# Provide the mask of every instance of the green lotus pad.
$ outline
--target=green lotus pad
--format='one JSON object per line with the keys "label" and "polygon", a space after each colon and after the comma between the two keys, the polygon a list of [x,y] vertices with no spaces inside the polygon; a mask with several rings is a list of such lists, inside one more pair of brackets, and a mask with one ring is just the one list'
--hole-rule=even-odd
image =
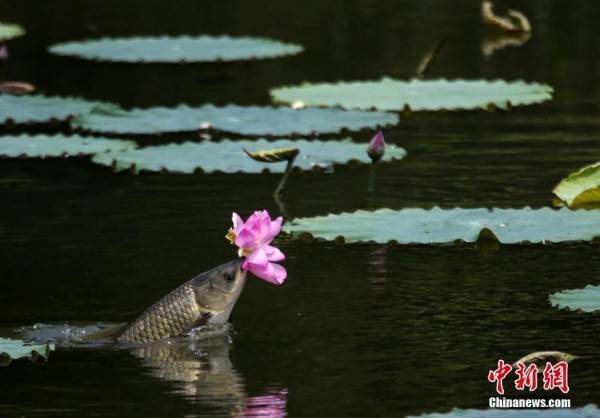
{"label": "green lotus pad", "polygon": [[4,41],[21,36],[25,34],[25,29],[21,26],[16,24],[12,24],[0,22],[0,41]]}
{"label": "green lotus pad", "polygon": [[286,224],[283,231],[297,235],[302,232],[307,232],[318,238],[333,240],[340,236],[348,243],[373,241],[379,243],[394,241],[404,244],[415,243],[421,244],[442,243],[450,243],[456,240],[463,240],[467,242],[476,242],[481,231],[487,228],[503,243],[539,242],[550,241],[558,242],[565,241],[590,240],[600,233],[600,211],[573,211],[566,208],[555,210],[550,208],[534,209],[529,208],[519,209],[445,209],[435,208],[430,210],[418,209],[404,209],[400,210],[382,209],[374,211],[361,210],[351,213],[334,214],[310,218],[296,218],[292,224]]}
{"label": "green lotus pad", "polygon": [[[336,141],[300,140],[281,140],[268,141],[260,138],[259,140],[242,140],[238,141],[224,140],[218,142],[206,141],[199,143],[188,142],[180,144],[171,144],[126,151],[94,155],[92,162],[111,167],[116,171],[129,169],[134,172],[145,171],[159,172],[164,171],[175,173],[192,173],[196,171],[235,173],[239,172],[252,173],[259,173],[267,169],[273,172],[284,172],[286,163],[265,164],[253,160],[244,153],[244,149],[251,151],[278,148],[298,148],[301,152],[295,160],[295,166],[308,171],[316,166],[330,168],[335,164],[342,164],[355,160],[366,163],[370,161],[366,153],[367,143],[354,143],[349,139]],[[406,154],[404,149],[388,144],[384,160],[389,161],[403,158]]]}
{"label": "green lotus pad", "polygon": [[50,351],[54,350],[54,344],[31,345],[21,340],[16,340],[4,338],[0,338],[0,366],[7,366],[13,360],[21,359],[25,358],[34,361],[39,357],[41,357],[47,360]]}
{"label": "green lotus pad", "polygon": [[[464,410],[456,408],[446,413],[432,413],[415,416],[405,417],[408,418],[547,418],[596,418],[600,417],[600,411],[593,403],[581,408],[554,408],[536,409],[532,405],[528,408],[506,409],[490,409],[480,410],[472,409]],[[526,403],[525,398],[518,400]]]}
{"label": "green lotus pad", "polygon": [[433,111],[445,109],[451,110],[484,108],[493,105],[499,108],[539,103],[552,99],[553,87],[542,84],[519,81],[509,82],[502,80],[489,81],[483,80],[425,80],[415,79],[406,81],[384,78],[378,81],[366,81],[312,84],[306,83],[301,85],[276,88],[270,91],[275,102],[291,103],[300,102],[309,106],[340,106],[347,109],[372,109],[401,111],[407,106],[414,111],[428,110]]}
{"label": "green lotus pad", "polygon": [[72,116],[90,112],[98,105],[108,106],[107,103],[88,101],[79,98],[65,97],[50,97],[38,95],[27,95],[19,96],[4,94],[0,94],[0,123],[5,123],[11,121],[14,123],[38,123],[47,122],[51,120],[65,120]]}
{"label": "green lotus pad", "polygon": [[582,289],[566,290],[550,295],[550,301],[552,305],[557,307],[560,309],[580,310],[584,312],[589,312],[600,311],[600,286],[588,285]]}
{"label": "green lotus pad", "polygon": [[207,36],[191,37],[187,36],[173,37],[162,37],[103,38],[57,44],[50,47],[49,51],[54,54],[72,56],[93,60],[121,62],[138,62],[142,63],[157,62],[171,63],[176,62],[208,62],[246,60],[270,58],[298,54],[304,49],[299,45],[283,43],[272,39],[251,37]]}
{"label": "green lotus pad", "polygon": [[553,191],[556,196],[573,208],[589,205],[593,205],[600,204],[600,163],[596,163],[585,167],[563,179],[554,189]]}
{"label": "green lotus pad", "polygon": [[232,105],[221,107],[206,105],[199,107],[182,106],[171,108],[160,107],[143,109],[124,110],[116,106],[106,106],[98,107],[91,112],[75,118],[72,122],[73,127],[104,133],[155,134],[161,133],[195,131],[202,127],[246,135],[268,135],[279,136],[292,134],[309,135],[313,133],[338,133],[344,128],[355,131],[364,128],[374,128],[381,126],[398,124],[399,118],[395,114],[382,112],[346,111],[339,109],[324,109],[312,108],[297,110],[285,107],[247,107]]}
{"label": "green lotus pad", "polygon": [[111,151],[124,151],[135,147],[136,143],[129,141],[94,137],[90,137],[55,135],[39,135],[33,136],[21,135],[19,136],[0,136],[0,157],[6,157],[13,158],[22,157],[31,158],[64,157],[96,154]]}

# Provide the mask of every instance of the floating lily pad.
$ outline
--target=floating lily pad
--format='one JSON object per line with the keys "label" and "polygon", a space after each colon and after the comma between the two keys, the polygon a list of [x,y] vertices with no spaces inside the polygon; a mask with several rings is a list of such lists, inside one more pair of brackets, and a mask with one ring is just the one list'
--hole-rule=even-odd
{"label": "floating lily pad", "polygon": [[276,149],[261,150],[252,152],[244,149],[245,153],[251,158],[256,161],[266,163],[276,163],[284,161],[291,161],[296,158],[299,153],[299,148],[274,148]]}
{"label": "floating lily pad", "polygon": [[589,205],[600,204],[600,162],[586,167],[585,167],[563,179],[553,190],[554,194],[573,208]]}
{"label": "floating lily pad", "polygon": [[25,29],[21,26],[16,24],[12,24],[0,22],[0,41],[4,41],[21,36],[25,34]]}
{"label": "floating lily pad", "polygon": [[34,361],[39,357],[47,359],[50,351],[54,350],[54,344],[32,345],[20,340],[16,340],[4,338],[0,338],[0,366],[7,366],[13,360],[25,358]]}
{"label": "floating lily pad", "polygon": [[51,46],[48,50],[54,54],[73,56],[93,60],[121,62],[208,62],[245,60],[271,58],[300,53],[303,49],[300,45],[284,43],[272,39],[251,37],[205,36],[191,37],[187,36],[173,37],[157,37],[105,38],[63,43]]}
{"label": "floating lily pad", "polygon": [[509,82],[502,80],[489,81],[483,80],[423,80],[415,79],[406,81],[384,78],[378,81],[326,83],[313,84],[307,83],[298,86],[280,87],[271,90],[271,95],[276,102],[292,103],[298,101],[310,106],[340,106],[347,109],[374,109],[399,111],[409,108],[414,111],[427,110],[433,111],[442,109],[451,110],[484,108],[492,105],[499,108],[540,103],[552,98],[553,88],[547,85],[520,81]]}
{"label": "floating lily pad", "polygon": [[30,136],[26,135],[19,136],[4,136],[0,137],[0,157],[22,157],[33,158],[62,157],[88,155],[112,151],[123,151],[136,147],[135,143],[130,141],[92,137],[55,135],[51,136],[45,135]]}
{"label": "floating lily pad", "polygon": [[600,311],[600,286],[588,285],[582,289],[566,290],[550,295],[550,301],[552,305],[562,309],[567,308],[573,310],[580,310],[584,312],[589,312]]}
{"label": "floating lily pad", "polygon": [[531,242],[591,240],[600,233],[600,211],[573,211],[566,208],[555,210],[550,208],[534,209],[529,208],[519,209],[444,209],[436,208],[429,210],[411,208],[399,210],[383,209],[372,211],[361,210],[351,213],[334,214],[310,218],[296,218],[292,224],[286,224],[284,231],[296,235],[305,232],[326,240],[334,240],[341,235],[348,243],[373,241],[379,243],[386,243],[393,240],[403,244],[414,243],[424,244],[437,243],[449,243],[459,239],[468,242],[476,242],[481,230],[488,227],[502,243],[520,243],[527,240]]}
{"label": "floating lily pad", "polygon": [[[596,418],[600,417],[600,411],[595,405],[591,404],[581,408],[556,408],[534,409],[536,406],[529,406],[528,409],[521,407],[521,409],[494,409],[496,408],[481,410],[471,409],[465,410],[456,408],[446,413],[433,413],[407,417],[405,418],[531,418],[543,418],[547,417],[554,418]],[[524,398],[516,401],[525,403],[528,401]]]}
{"label": "floating lily pad", "polygon": [[321,109],[313,108],[298,110],[286,107],[247,107],[231,105],[223,107],[216,107],[210,104],[199,107],[180,106],[172,108],[159,107],[144,109],[123,110],[117,106],[96,107],[93,112],[82,115],[72,121],[72,126],[97,132],[108,133],[151,134],[194,131],[202,127],[246,135],[270,135],[277,136],[293,134],[308,135],[314,133],[338,133],[344,128],[351,130],[398,124],[398,115],[382,112],[346,111],[339,109]]}
{"label": "floating lily pad", "polygon": [[88,101],[79,98],[67,97],[52,97],[37,95],[30,95],[18,96],[6,94],[0,94],[0,123],[7,123],[9,120],[15,123],[38,123],[47,122],[53,120],[65,120],[73,116],[88,113],[98,105],[108,106],[109,104],[100,102]]}
{"label": "floating lily pad", "polygon": [[[334,163],[343,164],[353,160],[369,162],[366,152],[366,144],[353,142],[349,139],[338,141],[300,140],[279,140],[269,141],[261,139],[256,141],[244,140],[237,141],[225,140],[219,142],[209,141],[198,143],[187,142],[180,144],[171,144],[121,152],[115,152],[94,155],[93,161],[99,164],[112,167],[117,171],[130,169],[135,172],[143,171],[183,173],[192,173],[198,170],[205,172],[221,171],[227,173],[245,172],[250,173],[259,173],[265,170],[265,165],[249,158],[244,154],[244,149],[253,150],[280,148],[297,148],[301,151],[295,162],[295,166],[305,170],[315,167],[331,168]],[[389,145],[384,160],[389,161],[403,158],[406,153],[404,149]],[[269,164],[271,172],[284,172],[286,166],[284,162],[278,164]]]}

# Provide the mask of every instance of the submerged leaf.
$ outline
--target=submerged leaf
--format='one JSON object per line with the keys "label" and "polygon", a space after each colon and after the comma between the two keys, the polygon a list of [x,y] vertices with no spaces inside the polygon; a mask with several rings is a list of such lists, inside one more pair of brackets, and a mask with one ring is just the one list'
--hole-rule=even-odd
{"label": "submerged leaf", "polygon": [[600,163],[596,163],[585,167],[576,172],[571,174],[560,182],[554,189],[553,193],[571,207],[575,208],[591,204],[596,204],[600,203]]}
{"label": "submerged leaf", "polygon": [[537,352],[531,353],[525,356],[513,363],[513,367],[517,367],[517,363],[522,363],[528,365],[533,363],[537,364],[552,360],[556,362],[564,361],[568,363],[579,357],[577,356],[566,353],[557,351],[541,351]]}
{"label": "submerged leaf", "polygon": [[512,106],[527,105],[546,101],[552,98],[553,89],[549,85],[519,81],[509,82],[502,80],[489,81],[483,80],[423,80],[415,79],[406,81],[384,78],[378,81],[326,83],[313,84],[307,83],[298,86],[280,87],[271,90],[271,95],[276,102],[292,103],[299,100],[310,106],[340,106],[347,109],[373,109],[402,111],[407,105],[412,111],[445,109],[449,110],[487,108],[490,103],[504,109]]}
{"label": "submerged leaf", "polygon": [[533,242],[591,240],[598,234],[597,226],[600,225],[600,211],[573,211],[565,208],[558,210],[549,208],[533,209],[529,208],[519,209],[444,209],[436,208],[429,210],[412,208],[399,210],[383,209],[372,211],[361,210],[351,213],[333,214],[310,218],[296,218],[292,224],[286,224],[283,230],[289,233],[309,232],[316,237],[331,241],[341,234],[348,243],[374,241],[381,244],[394,240],[404,244],[415,243],[423,244],[438,243],[451,243],[457,240],[475,242],[483,229],[487,228],[503,243],[520,243],[526,241]]}
{"label": "submerged leaf", "polygon": [[109,107],[110,104],[101,102],[87,101],[83,99],[70,97],[50,97],[38,95],[31,95],[19,96],[4,94],[0,94],[0,123],[6,123],[11,120],[14,123],[38,123],[47,122],[53,120],[65,120],[73,116],[90,112],[97,106]]}
{"label": "submerged leaf", "polygon": [[364,128],[374,128],[381,125],[395,125],[399,122],[397,114],[381,112],[347,111],[339,109],[323,109],[313,108],[298,110],[286,107],[248,107],[233,105],[222,107],[207,105],[196,107],[181,105],[173,108],[159,107],[140,109],[125,110],[115,106],[98,107],[92,112],[76,118],[71,122],[73,127],[104,133],[156,134],[160,133],[193,131],[208,128],[245,135],[287,135],[292,134],[309,135],[313,133],[337,133],[345,128],[352,131]]}
{"label": "submerged leaf", "polygon": [[589,312],[600,311],[600,286],[588,285],[582,289],[566,290],[552,294],[549,298],[552,305],[557,307],[560,309],[580,310],[584,312]]}
{"label": "submerged leaf", "polygon": [[16,340],[4,338],[0,338],[0,366],[7,366],[13,360],[25,358],[34,361],[39,357],[41,357],[47,360],[50,351],[54,350],[54,344],[31,345],[21,340]]}
{"label": "submerged leaf", "polygon": [[0,22],[0,41],[4,41],[21,36],[25,34],[25,29],[21,26],[17,24],[12,24]]}
{"label": "submerged leaf", "polygon": [[[143,171],[183,173],[193,173],[199,169],[206,173],[218,171],[228,173],[259,173],[265,170],[265,166],[244,156],[243,149],[296,148],[301,152],[294,165],[300,169],[309,170],[315,167],[331,168],[335,164],[344,164],[351,160],[356,160],[367,163],[368,159],[364,151],[365,144],[352,142],[350,139],[334,141],[304,140],[279,140],[269,141],[262,139],[258,140],[242,140],[238,141],[224,140],[218,142],[206,141],[199,143],[188,142],[180,144],[171,144],[126,151],[94,155],[93,161],[99,164],[112,167],[117,171],[130,169],[134,172]],[[385,158],[386,162],[403,158],[406,153],[402,148],[390,146]],[[272,166],[272,172],[285,172],[285,164],[276,164]]]}
{"label": "submerged leaf", "polygon": [[65,157],[96,154],[111,151],[122,151],[135,148],[135,143],[130,141],[92,137],[54,135],[50,136],[46,135],[39,135],[33,136],[21,135],[19,136],[0,136],[0,157],[9,157],[13,158],[18,157],[36,158],[57,157]]}
{"label": "submerged leaf", "polygon": [[121,62],[205,62],[245,60],[271,58],[300,53],[304,49],[299,45],[285,43],[266,38],[249,37],[203,36],[191,37],[187,36],[171,37],[156,37],[105,38],[63,43],[51,46],[48,51],[60,55],[75,56],[81,58],[93,60]]}
{"label": "submerged leaf", "polygon": [[493,408],[481,410],[473,409],[464,410],[456,408],[446,413],[428,413],[416,416],[410,416],[405,418],[547,418],[600,418],[600,411],[595,405],[591,404],[581,408],[552,408],[536,409],[532,404],[529,408],[525,408],[526,403],[533,401],[540,401],[523,398],[513,400],[523,403],[523,407],[516,409],[507,409]]}
{"label": "submerged leaf", "polygon": [[299,153],[299,148],[276,148],[274,149],[263,150],[255,152],[251,152],[245,149],[243,150],[249,157],[258,162],[271,163],[287,161],[290,161],[296,157]]}

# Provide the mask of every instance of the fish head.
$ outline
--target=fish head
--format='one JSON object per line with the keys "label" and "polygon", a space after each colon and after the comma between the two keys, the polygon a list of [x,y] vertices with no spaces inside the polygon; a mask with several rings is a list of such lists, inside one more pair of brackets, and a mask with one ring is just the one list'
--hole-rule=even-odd
{"label": "fish head", "polygon": [[216,313],[225,312],[230,312],[241,294],[246,280],[246,271],[241,267],[245,259],[242,257],[214,268],[200,275],[193,280],[193,284],[195,292],[196,300],[201,309]]}

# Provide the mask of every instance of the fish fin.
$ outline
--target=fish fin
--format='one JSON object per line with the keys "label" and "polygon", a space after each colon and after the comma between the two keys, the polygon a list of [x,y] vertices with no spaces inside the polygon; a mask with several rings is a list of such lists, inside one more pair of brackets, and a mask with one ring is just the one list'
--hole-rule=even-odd
{"label": "fish fin", "polygon": [[209,312],[203,312],[194,324],[192,328],[197,328],[208,324],[209,321],[212,316],[213,315]]}

